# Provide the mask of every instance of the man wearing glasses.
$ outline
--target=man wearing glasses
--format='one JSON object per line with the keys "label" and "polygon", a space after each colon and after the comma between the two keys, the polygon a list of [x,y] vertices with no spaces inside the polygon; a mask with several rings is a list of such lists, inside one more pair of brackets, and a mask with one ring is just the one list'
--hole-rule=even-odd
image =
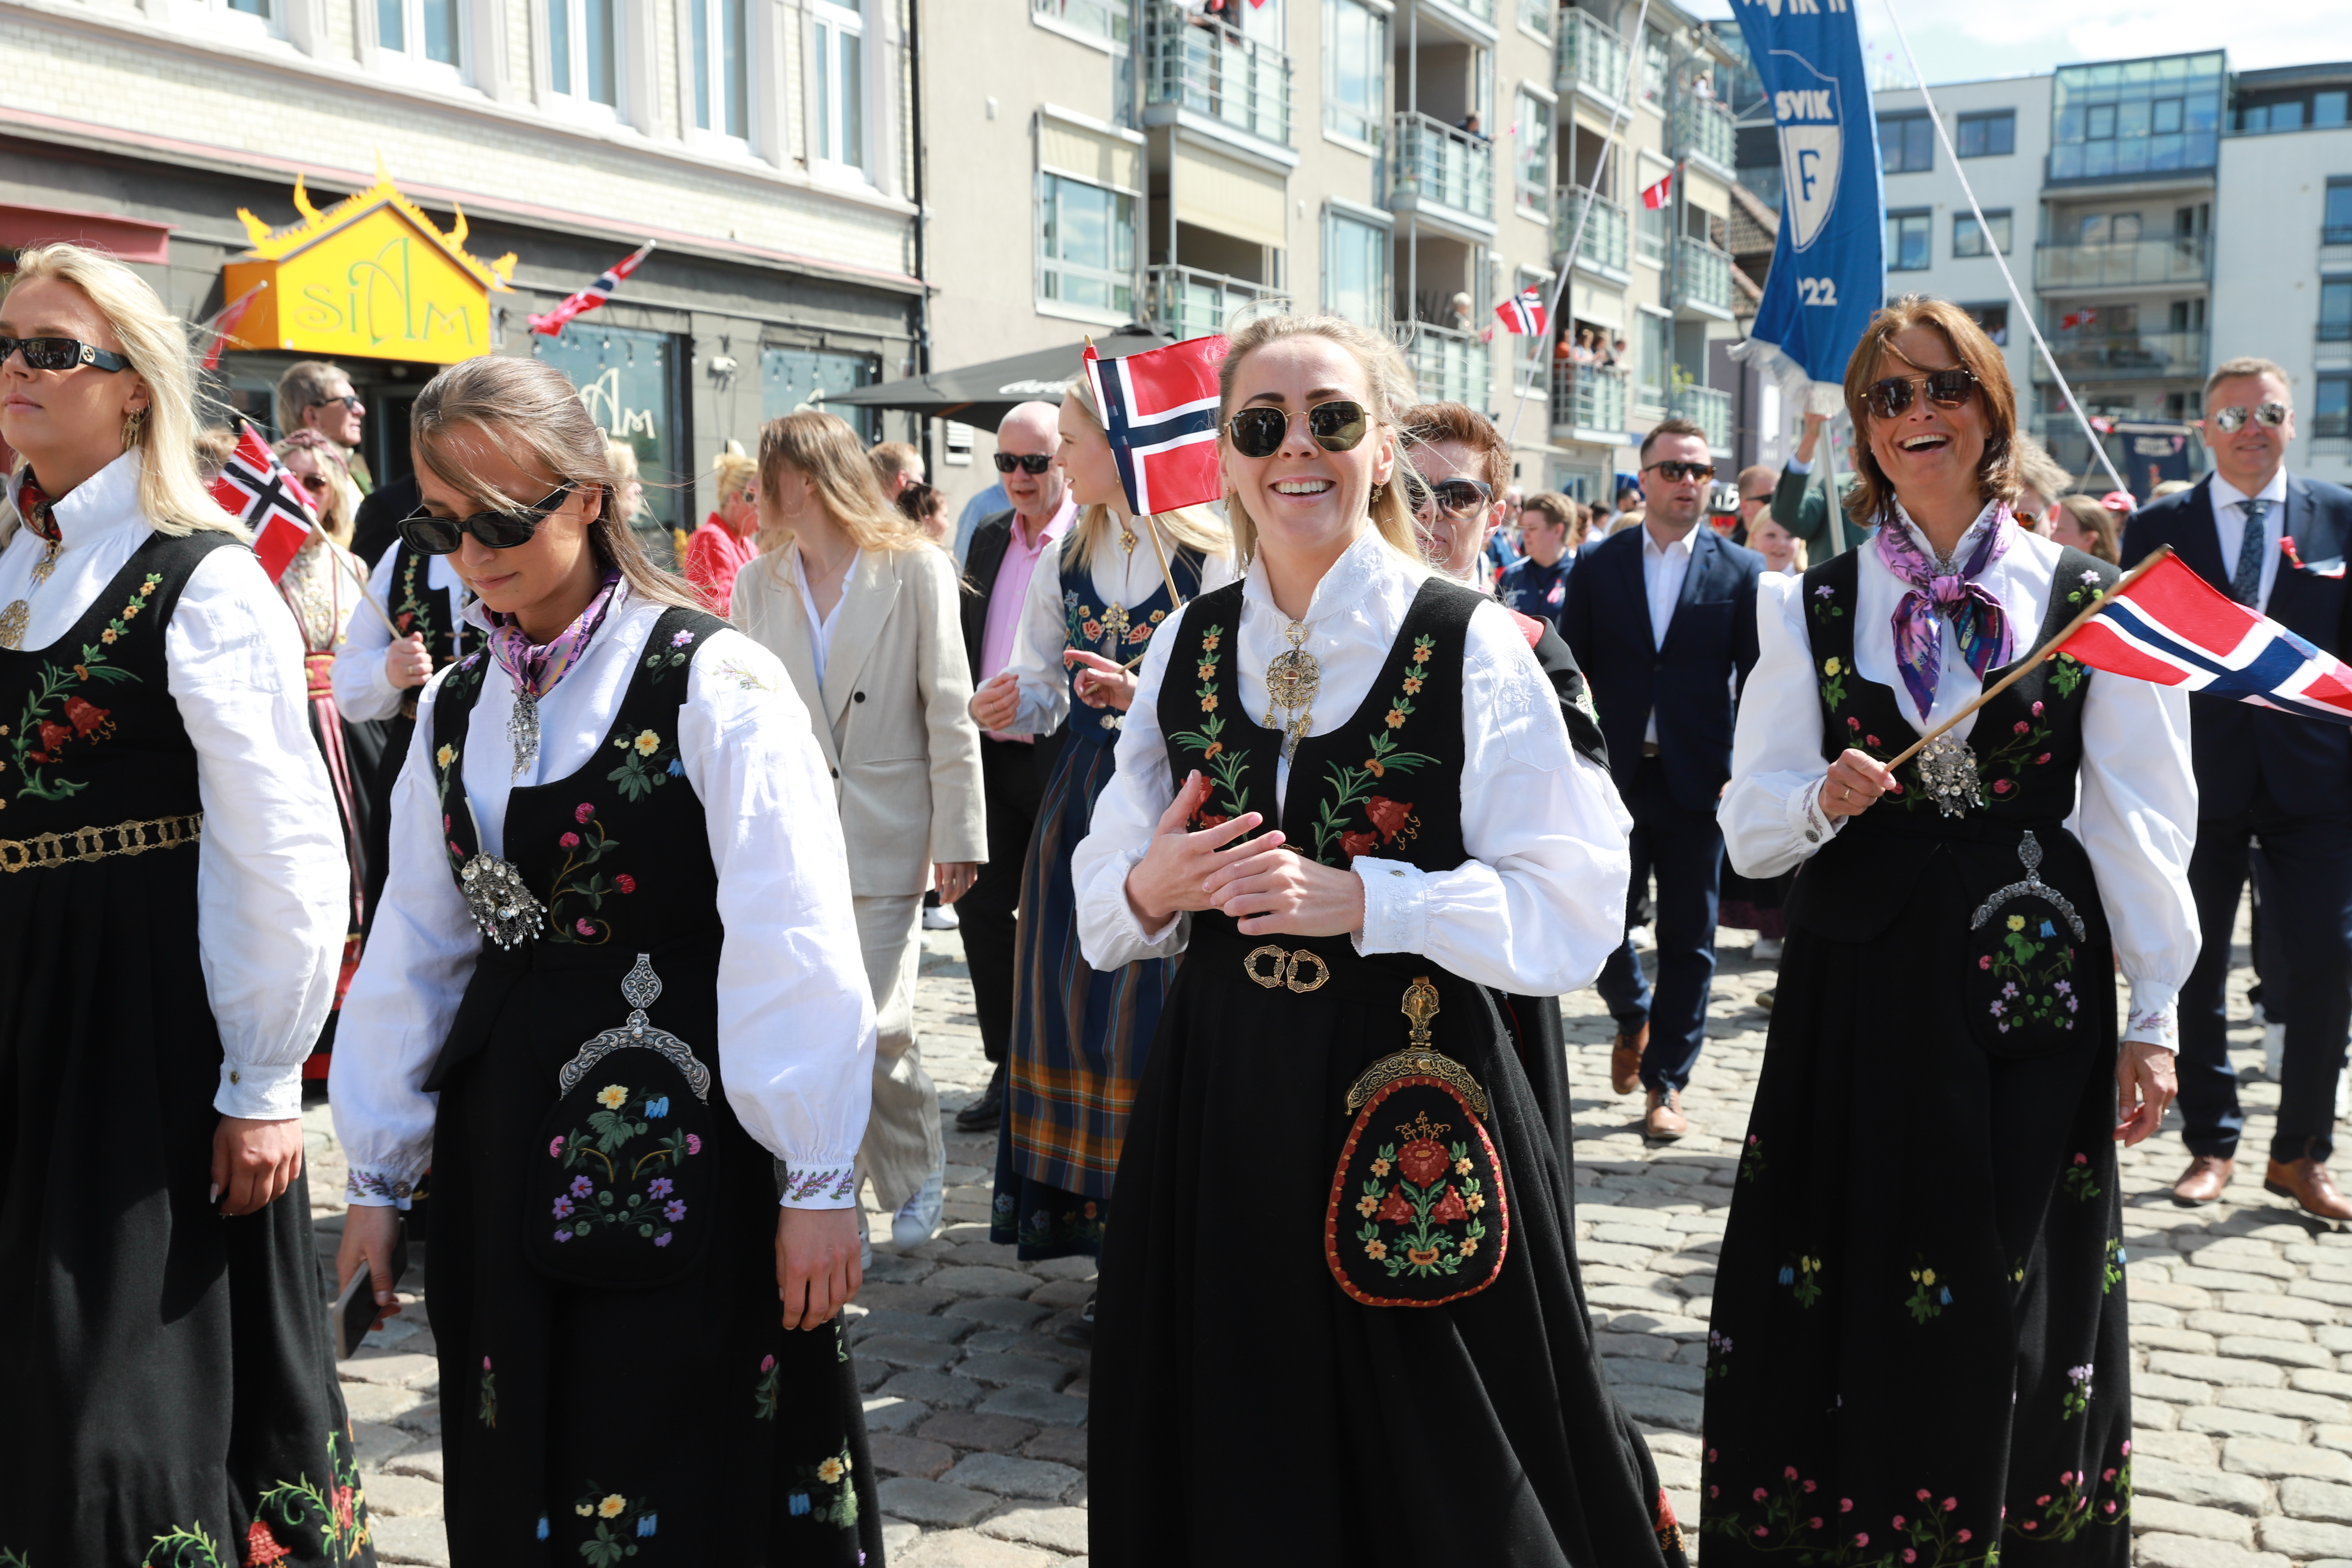
{"label": "man wearing glasses", "polygon": [[1730,773],[1735,689],[1758,659],[1757,595],[1763,558],[1701,527],[1715,471],[1703,429],[1686,419],[1670,418],[1654,426],[1641,446],[1643,521],[1586,550],[1569,576],[1561,628],[1600,710],[1612,774],[1633,822],[1629,910],[1655,873],[1658,971],[1654,997],[1630,940],[1607,962],[1597,984],[1617,1024],[1611,1078],[1617,1094],[1646,1089],[1644,1131],[1651,1139],[1676,1140],[1689,1130],[1680,1100],[1703,1046],[1712,970],[1723,842],[1714,809]]}
{"label": "man wearing glasses", "polygon": [[275,390],[275,417],[282,437],[305,428],[315,430],[340,449],[352,471],[359,493],[351,498],[354,510],[361,496],[373,488],[356,451],[362,438],[365,405],[354,390],[348,374],[330,362],[304,361],[293,364],[282,374]]}
{"label": "man wearing glasses", "polygon": [[[2190,695],[2191,741],[2200,817],[2189,870],[2204,945],[2180,998],[2179,1105],[2192,1163],[2172,1189],[2177,1204],[2200,1206],[2224,1195],[2245,1119],[2226,1053],[2226,992],[2234,924],[2254,842],[2269,866],[2262,885],[2265,947],[2283,961],[2265,978],[2265,1012],[2285,1022],[2282,1091],[2263,1187],[2328,1220],[2352,1219],[2352,1208],[2328,1174],[2336,1087],[2352,1020],[2352,731],[2215,696]],[[2218,365],[2206,384],[2203,437],[2215,468],[2202,482],[2136,512],[2126,538],[2126,565],[2167,544],[2210,584],[2334,656],[2351,654],[2344,560],[2352,550],[2352,489],[2287,475],[2284,459],[2295,430],[2289,387],[2282,368],[2268,360],[2239,357]]]}

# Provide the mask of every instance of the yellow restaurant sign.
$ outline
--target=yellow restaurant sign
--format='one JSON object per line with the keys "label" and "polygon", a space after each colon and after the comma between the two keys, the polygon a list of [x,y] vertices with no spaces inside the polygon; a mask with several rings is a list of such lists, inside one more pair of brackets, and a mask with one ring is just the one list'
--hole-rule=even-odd
{"label": "yellow restaurant sign", "polygon": [[252,249],[225,267],[225,298],[231,300],[266,283],[235,329],[234,341],[247,348],[289,350],[324,356],[352,356],[453,363],[490,351],[488,291],[507,291],[516,258],[511,252],[486,265],[462,248],[468,226],[461,208],[446,235],[397,189],[379,163],[377,182],[323,213],[312,204],[299,175],[293,199],[303,221],[278,231],[241,207]]}

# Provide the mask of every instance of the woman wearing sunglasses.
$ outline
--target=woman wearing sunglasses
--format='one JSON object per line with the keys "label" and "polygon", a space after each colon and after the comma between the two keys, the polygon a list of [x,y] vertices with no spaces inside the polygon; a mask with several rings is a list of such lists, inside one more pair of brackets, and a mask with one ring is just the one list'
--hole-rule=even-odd
{"label": "woman wearing sunglasses", "polygon": [[196,475],[194,368],[182,325],[131,268],[96,252],[60,244],[21,251],[0,314],[0,436],[16,453],[0,565],[0,1063],[10,1089],[0,1120],[0,1330],[17,1349],[0,1363],[0,1562],[166,1563],[174,1545],[272,1542],[305,1567],[362,1560],[365,1504],[322,1519],[298,1485],[348,1500],[358,1479],[317,1283],[299,1118],[301,1068],[329,1012],[350,898],[329,784],[305,722],[299,642],[271,583]]}
{"label": "woman wearing sunglasses", "polygon": [[1488,988],[1552,996],[1589,983],[1618,941],[1627,866],[1622,816],[1604,773],[1577,756],[1526,638],[1505,611],[1423,562],[1402,490],[1400,420],[1412,384],[1388,341],[1336,318],[1264,316],[1235,332],[1222,371],[1220,441],[1228,512],[1249,563],[1242,582],[1197,597],[1155,636],[1118,742],[1120,764],[1073,865],[1086,953],[1097,967],[1181,954],[1123,1149],[1105,1248],[1089,1419],[1092,1560],[1110,1565],[1398,1560],[1613,1568],[1685,1560],[1646,1449],[1602,1381],[1574,1259],[1568,1174]]}
{"label": "woman wearing sunglasses", "polygon": [[772,655],[698,607],[688,584],[649,565],[620,513],[605,441],[562,374],[531,359],[482,357],[444,370],[418,395],[411,418],[422,510],[400,525],[413,549],[454,556],[486,644],[427,685],[394,800],[391,877],[341,1025],[330,1089],[352,1175],[337,1280],[366,1272],[383,1317],[399,1311],[389,1269],[398,1215],[428,1163],[434,1173],[431,1308],[440,1362],[448,1537],[456,1561],[616,1561],[652,1540],[682,1561],[856,1564],[880,1546],[855,1374],[836,1315],[861,1282],[851,1169],[866,1120],[874,1031],[832,790],[804,710]]}
{"label": "woman wearing sunglasses", "polygon": [[[2116,1146],[2153,1133],[2174,1093],[2175,994],[2196,960],[2198,926],[2185,878],[2196,813],[2183,695],[2040,655],[2051,637],[2118,579],[2113,565],[2021,530],[2012,514],[2015,406],[2001,353],[1957,306],[1912,296],[1874,317],[1848,368],[1844,396],[1859,435],[1853,517],[1874,537],[1797,579],[1766,578],[1760,658],[1745,689],[1722,820],[1730,860],[1744,876],[1771,877],[1798,866],[1770,1029],[1715,1290],[1705,1423],[1707,1562],[1878,1561],[1889,1553],[1948,1563],[2124,1564],[2131,1560],[2130,1369]],[[1899,768],[1887,763],[2023,660],[2032,671]],[[2118,967],[2132,994],[2120,1039],[2113,989]]]}

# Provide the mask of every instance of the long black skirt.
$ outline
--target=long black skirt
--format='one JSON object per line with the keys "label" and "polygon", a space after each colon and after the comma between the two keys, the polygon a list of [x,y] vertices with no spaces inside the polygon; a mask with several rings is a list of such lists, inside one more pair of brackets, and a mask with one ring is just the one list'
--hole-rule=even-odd
{"label": "long black skirt", "polygon": [[1839,942],[1793,924],[1716,1284],[1706,1389],[1704,1523],[1706,1562],[1978,1566],[1994,1562],[2079,1568],[2129,1561],[2130,1415],[2127,1324],[2115,1144],[2116,1043],[2109,943],[2095,921],[2074,970],[2083,980],[2078,1042],[2024,1060],[1990,1054],[1969,1023],[1982,999],[1968,995],[1970,901],[1948,858],[1937,857],[1885,931],[1869,942]]}
{"label": "long black skirt", "polygon": [[[1488,993],[1415,958],[1360,960],[1342,942],[1312,943],[1332,964],[1330,982],[1308,993],[1264,989],[1243,975],[1243,955],[1258,943],[1204,914],[1174,984],[1129,1128],[1102,1259],[1089,1428],[1091,1561],[1102,1568],[1241,1562],[1352,1565],[1372,1561],[1621,1568],[1682,1563],[1684,1556],[1644,1443],[1607,1388],[1592,1342],[1569,1216],[1568,1178],[1552,1133]],[[1502,1271],[1483,1291],[1436,1307],[1372,1307],[1342,1293],[1325,1261],[1326,1206],[1351,1121],[1344,1098],[1364,1068],[1408,1043],[1400,1000],[1416,974],[1429,974],[1443,996],[1433,1041],[1483,1085],[1509,1221]]]}
{"label": "long black skirt", "polygon": [[208,1191],[222,1047],[207,1001],[194,928],[199,847],[184,847],[17,872],[0,898],[0,1563],[197,1568],[271,1558],[271,1542],[295,1565],[373,1562],[335,1368],[304,1183],[252,1216],[222,1219]]}

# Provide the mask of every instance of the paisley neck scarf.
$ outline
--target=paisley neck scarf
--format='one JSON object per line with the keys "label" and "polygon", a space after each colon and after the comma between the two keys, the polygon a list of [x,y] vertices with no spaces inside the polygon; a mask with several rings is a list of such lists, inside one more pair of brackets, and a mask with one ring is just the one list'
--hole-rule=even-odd
{"label": "paisley neck scarf", "polygon": [[514,617],[496,611],[486,612],[492,626],[488,643],[494,658],[513,681],[516,694],[507,730],[513,747],[512,776],[520,777],[537,757],[540,737],[538,702],[583,658],[597,630],[620,595],[620,574],[607,571],[595,595],[578,618],[546,645],[534,645]]}
{"label": "paisley neck scarf", "polygon": [[2009,509],[1997,503],[1965,564],[1953,568],[1932,558],[1923,547],[1915,525],[1904,517],[1876,531],[1876,551],[1881,563],[1908,588],[1891,618],[1894,647],[1905,685],[1924,721],[1932,710],[1942,665],[1944,620],[1950,620],[1962,659],[1979,679],[2012,657],[2012,639],[2000,599],[1975,580],[2009,546]]}

